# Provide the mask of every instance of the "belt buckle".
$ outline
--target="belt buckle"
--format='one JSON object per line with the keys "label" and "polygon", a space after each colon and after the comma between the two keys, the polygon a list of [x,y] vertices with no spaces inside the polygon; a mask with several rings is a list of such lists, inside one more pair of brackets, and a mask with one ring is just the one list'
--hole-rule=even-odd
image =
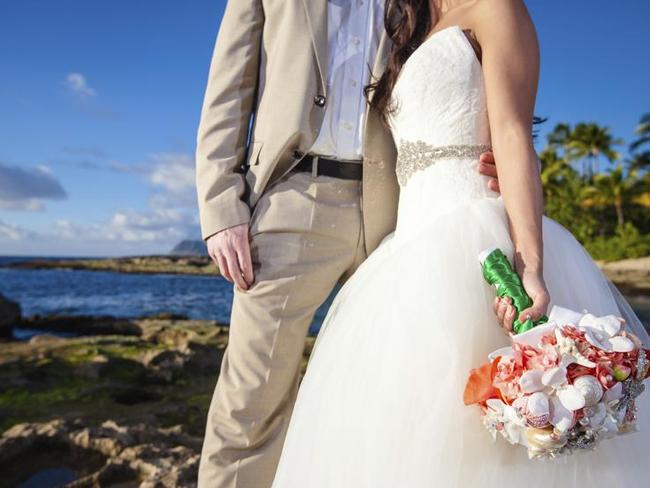
{"label": "belt buckle", "polygon": [[313,156],[312,157],[312,166],[311,173],[313,178],[316,178],[318,175],[318,166],[319,156],[315,155]]}

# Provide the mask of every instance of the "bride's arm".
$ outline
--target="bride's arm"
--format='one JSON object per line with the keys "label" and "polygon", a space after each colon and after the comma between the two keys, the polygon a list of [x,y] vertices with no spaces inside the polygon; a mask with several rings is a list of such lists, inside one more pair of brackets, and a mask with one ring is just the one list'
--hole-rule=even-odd
{"label": "bride's arm", "polygon": [[[511,235],[515,246],[515,264],[528,294],[533,298],[534,305],[521,313],[520,320],[530,316],[535,320],[547,311],[549,297],[542,276],[543,261],[542,232],[543,197],[537,157],[532,141],[532,123],[539,72],[539,49],[535,30],[523,0],[481,0],[476,7],[476,34],[482,49],[482,60],[493,149],[496,159],[501,192],[510,222]],[[514,315],[506,318],[511,326]]]}

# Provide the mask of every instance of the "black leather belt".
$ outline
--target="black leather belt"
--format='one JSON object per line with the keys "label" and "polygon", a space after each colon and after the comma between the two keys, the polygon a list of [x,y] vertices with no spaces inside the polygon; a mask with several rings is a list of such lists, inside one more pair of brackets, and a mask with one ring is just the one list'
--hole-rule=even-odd
{"label": "black leather belt", "polygon": [[293,171],[302,171],[313,172],[314,159],[316,159],[316,175],[324,175],[349,180],[362,180],[362,171],[363,165],[361,161],[357,162],[349,162],[330,159],[322,157],[315,158],[311,155],[305,155],[303,159],[293,168]]}

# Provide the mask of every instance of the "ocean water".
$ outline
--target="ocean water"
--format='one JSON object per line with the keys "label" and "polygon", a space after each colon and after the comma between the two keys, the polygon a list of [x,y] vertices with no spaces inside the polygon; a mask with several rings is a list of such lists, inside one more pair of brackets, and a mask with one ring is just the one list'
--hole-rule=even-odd
{"label": "ocean water", "polygon": [[[201,276],[158,274],[130,274],[100,271],[46,269],[42,270],[22,270],[3,267],[7,263],[26,260],[30,258],[0,257],[0,293],[21,304],[23,316],[54,313],[69,315],[108,315],[131,318],[163,312],[183,314],[192,319],[212,319],[222,323],[229,323],[233,288],[231,284],[219,276]],[[627,297],[646,326],[650,327],[650,297]],[[336,289],[318,310],[309,330],[313,334],[317,333],[335,293]]]}
{"label": "ocean water", "polygon": [[[114,272],[56,269],[26,270],[2,267],[9,263],[30,260],[30,258],[0,257],[0,294],[21,304],[23,316],[54,313],[68,315],[107,315],[132,318],[163,312],[183,314],[192,319],[212,319],[222,323],[229,323],[233,292],[233,286],[220,276],[204,276],[157,274],[118,273]],[[310,333],[316,333],[325,316],[334,294],[318,309],[310,329]]]}

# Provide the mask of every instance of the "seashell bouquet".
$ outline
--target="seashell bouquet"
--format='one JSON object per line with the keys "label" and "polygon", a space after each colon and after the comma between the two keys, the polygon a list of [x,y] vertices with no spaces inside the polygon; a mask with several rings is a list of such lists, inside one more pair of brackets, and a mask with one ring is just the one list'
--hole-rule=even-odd
{"label": "seashell bouquet", "polygon": [[569,454],[575,450],[594,448],[601,440],[636,430],[636,399],[644,390],[644,380],[650,376],[650,350],[644,349],[639,339],[625,329],[625,320],[613,315],[598,317],[587,313],[583,314],[555,306],[544,324],[535,324],[524,332],[512,336],[512,345],[493,352],[488,356],[489,362],[471,371],[464,393],[465,405],[477,404],[481,407],[483,424],[495,436],[500,433],[508,442],[526,447],[530,458],[552,458]]}

